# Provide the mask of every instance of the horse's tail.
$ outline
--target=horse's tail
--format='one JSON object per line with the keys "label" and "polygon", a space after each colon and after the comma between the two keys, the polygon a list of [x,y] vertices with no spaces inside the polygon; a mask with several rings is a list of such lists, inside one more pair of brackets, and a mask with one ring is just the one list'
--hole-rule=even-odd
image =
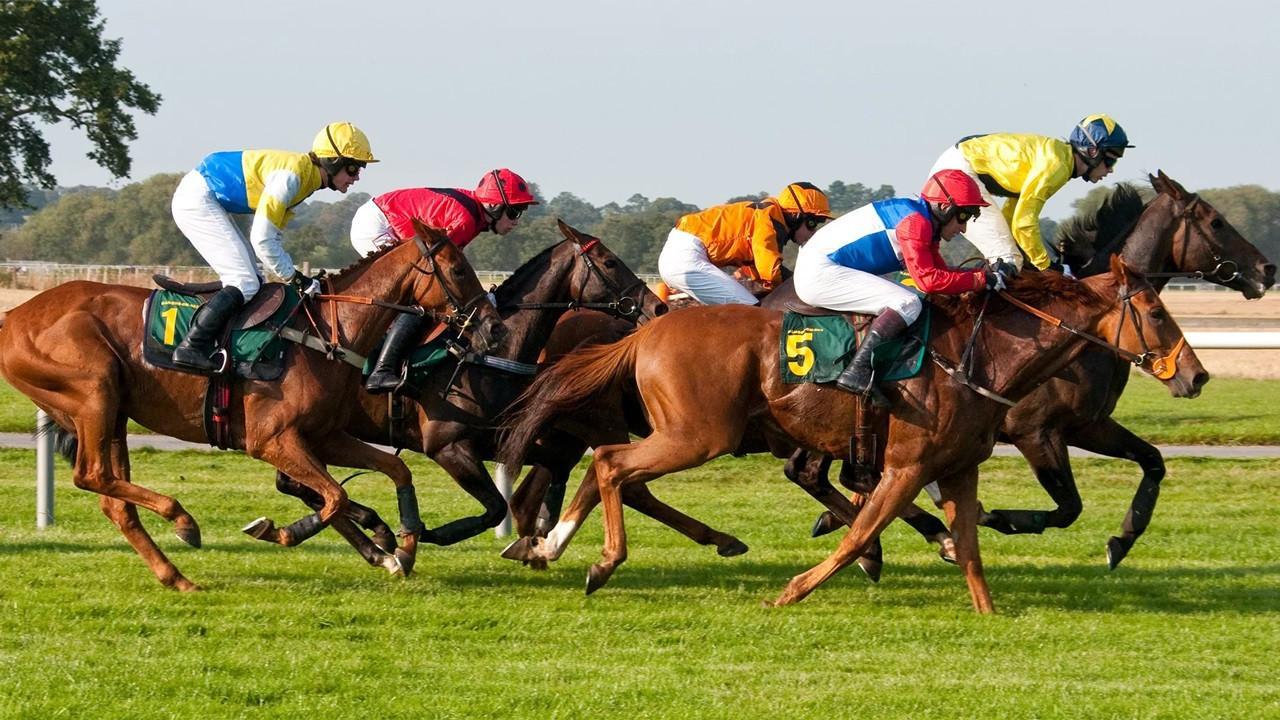
{"label": "horse's tail", "polygon": [[36,427],[35,437],[39,438],[49,435],[53,435],[55,452],[63,457],[70,464],[74,466],[78,447],[78,438],[74,431],[64,429],[50,419]]}
{"label": "horse's tail", "polygon": [[636,351],[655,325],[650,323],[623,339],[611,344],[588,346],[566,355],[538,376],[531,385],[515,402],[507,420],[503,424],[503,440],[498,453],[498,461],[516,467],[522,464],[529,449],[546,427],[557,419],[582,408],[612,385],[634,373]]}

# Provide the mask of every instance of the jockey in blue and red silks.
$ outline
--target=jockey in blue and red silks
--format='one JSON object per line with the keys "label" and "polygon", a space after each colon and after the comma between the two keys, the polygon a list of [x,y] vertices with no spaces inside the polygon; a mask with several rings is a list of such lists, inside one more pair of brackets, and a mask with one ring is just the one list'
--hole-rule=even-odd
{"label": "jockey in blue and red silks", "polygon": [[905,269],[919,289],[927,293],[957,294],[992,287],[1003,287],[1003,281],[1017,272],[1013,265],[999,261],[991,270],[956,270],[949,268],[939,252],[940,241],[955,238],[987,205],[973,179],[959,170],[943,170],[930,177],[918,198],[893,198],[865,205],[821,227],[799,252],[794,276],[795,292],[804,302],[836,311],[877,315],[850,363],[836,381],[840,388],[859,394],[873,393],[871,360],[874,347],[902,333],[919,316],[923,304],[914,292],[880,275]]}
{"label": "jockey in blue and red silks", "polygon": [[[359,208],[353,217],[350,234],[352,245],[362,256],[413,238],[415,219],[444,233],[455,246],[463,248],[486,230],[505,236],[518,226],[520,217],[530,205],[539,204],[526,181],[513,171],[504,168],[492,170],[484,176],[475,191],[459,188],[411,188],[392,191],[373,198]],[[401,385],[403,376],[401,367],[408,351],[425,330],[425,322],[416,315],[402,314],[393,322],[366,385],[366,390],[374,394],[392,392]]]}

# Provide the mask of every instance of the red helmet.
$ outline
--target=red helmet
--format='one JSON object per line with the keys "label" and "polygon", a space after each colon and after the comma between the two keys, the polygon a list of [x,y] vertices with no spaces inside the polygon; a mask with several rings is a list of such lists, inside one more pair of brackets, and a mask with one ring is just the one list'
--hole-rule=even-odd
{"label": "red helmet", "polygon": [[538,204],[524,179],[510,169],[503,168],[493,170],[486,174],[480,182],[475,192],[476,199],[484,204],[509,206]]}
{"label": "red helmet", "polygon": [[984,207],[990,205],[983,199],[977,183],[967,174],[957,168],[938,171],[928,179],[920,194],[921,198],[928,201],[943,204],[949,207]]}

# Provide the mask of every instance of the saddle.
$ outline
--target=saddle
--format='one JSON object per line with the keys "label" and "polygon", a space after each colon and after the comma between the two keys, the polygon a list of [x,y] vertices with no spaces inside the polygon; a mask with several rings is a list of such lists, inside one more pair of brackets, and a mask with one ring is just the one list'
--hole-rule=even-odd
{"label": "saddle", "polygon": [[[301,301],[296,289],[281,283],[264,284],[251,301],[231,318],[218,345],[230,355],[228,372],[237,377],[256,380],[277,380],[283,371],[284,353],[289,343],[279,337],[278,331]],[[143,356],[146,362],[156,367],[194,374],[203,374],[173,364],[172,352],[185,336],[196,311],[208,296],[222,288],[220,282],[184,283],[157,274],[153,279],[161,289],[153,291],[144,306]]]}

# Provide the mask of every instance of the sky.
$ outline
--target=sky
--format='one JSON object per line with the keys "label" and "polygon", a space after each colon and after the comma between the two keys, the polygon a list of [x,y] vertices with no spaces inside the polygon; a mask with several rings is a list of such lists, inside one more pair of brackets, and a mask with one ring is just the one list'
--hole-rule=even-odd
{"label": "sky", "polygon": [[[1080,117],[1107,112],[1123,125],[1134,145],[1105,184],[1163,170],[1190,188],[1253,184],[1280,189],[1280,147],[1275,69],[1280,66],[1280,5],[1261,2],[925,2],[861,3],[844,0],[701,2],[696,0],[504,2],[222,0],[218,2],[99,0],[108,38],[123,39],[121,63],[164,98],[158,114],[138,118],[132,179],[188,170],[210,151],[248,148],[308,149],[313,135],[329,121],[350,120],[366,131],[378,158],[353,189],[374,194],[412,185],[472,187],[489,167],[512,167],[549,197],[567,190],[598,206],[637,193],[706,205],[760,190],[775,193],[792,180],[893,185],[901,195],[917,193],[935,159],[960,137],[981,132],[1026,132],[1065,138]],[[83,156],[89,143],[64,126],[48,129],[59,184],[121,185]],[[1046,205],[1045,217],[1064,218],[1090,185],[1075,179]],[[312,199],[336,202],[337,194],[322,190]]]}

